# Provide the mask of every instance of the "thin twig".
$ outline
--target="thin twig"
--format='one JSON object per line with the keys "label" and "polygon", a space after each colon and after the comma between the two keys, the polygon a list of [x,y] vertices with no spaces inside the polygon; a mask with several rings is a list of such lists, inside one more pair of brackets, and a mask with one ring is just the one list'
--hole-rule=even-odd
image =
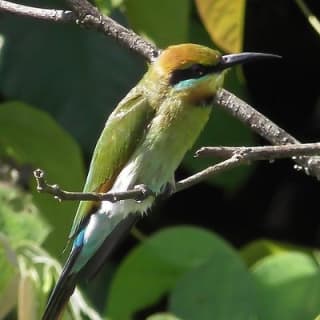
{"label": "thin twig", "polygon": [[191,176],[176,183],[175,188],[175,192],[179,192],[197,184],[208,179],[210,177],[217,174],[235,167],[239,165],[244,161],[241,156],[237,155],[235,155],[230,158],[215,165],[209,167]]}
{"label": "thin twig", "polygon": [[64,200],[68,200],[97,201],[105,201],[116,202],[121,200],[132,199],[138,201],[142,201],[148,197],[153,195],[152,191],[144,185],[138,185],[133,189],[125,192],[107,193],[85,192],[72,192],[66,191],[62,189],[56,184],[52,185],[46,183],[45,178],[45,173],[40,169],[36,169],[34,172],[34,176],[36,180],[37,184],[37,191],[50,194],[54,196],[54,198],[60,201]]}
{"label": "thin twig", "polygon": [[65,10],[49,9],[45,9],[18,4],[4,0],[0,0],[0,11],[3,11],[22,16],[29,17],[37,19],[63,23],[70,22],[76,22],[76,16],[70,11]]}

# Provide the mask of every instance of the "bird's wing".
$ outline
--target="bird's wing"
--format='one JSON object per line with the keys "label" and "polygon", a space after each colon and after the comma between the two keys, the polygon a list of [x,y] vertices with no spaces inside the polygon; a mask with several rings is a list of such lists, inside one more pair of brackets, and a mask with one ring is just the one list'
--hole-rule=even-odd
{"label": "bird's wing", "polygon": [[[117,176],[130,157],[143,136],[144,136],[147,126],[155,112],[153,108],[149,105],[146,98],[135,88],[123,99],[109,117],[103,130],[95,148],[89,171],[83,192],[106,192],[110,190]],[[94,211],[98,203],[91,201],[81,201],[78,208],[69,237],[72,238],[79,232],[80,228]]]}

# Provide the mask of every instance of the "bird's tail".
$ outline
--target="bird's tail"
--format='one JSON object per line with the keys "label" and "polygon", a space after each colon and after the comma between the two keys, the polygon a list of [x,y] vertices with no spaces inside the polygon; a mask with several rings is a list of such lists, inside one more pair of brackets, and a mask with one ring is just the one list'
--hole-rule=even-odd
{"label": "bird's tail", "polygon": [[[79,255],[83,248],[83,244],[74,245],[69,256],[58,281],[49,299],[44,313],[41,320],[59,320],[63,310],[75,288],[78,278],[82,277],[86,279],[93,277],[98,271],[108,257],[119,243],[120,243],[140,217],[140,214],[129,214],[128,216],[117,223],[110,233],[99,246],[85,264],[79,267]],[[114,220],[119,218],[115,216]]]}
{"label": "bird's tail", "polygon": [[41,320],[55,320],[60,319],[61,314],[69,300],[69,299],[73,292],[75,288],[77,280],[77,273],[72,273],[71,269],[73,265],[79,252],[78,248],[74,248],[71,253],[64,267],[61,275],[53,291],[50,296],[44,313]]}

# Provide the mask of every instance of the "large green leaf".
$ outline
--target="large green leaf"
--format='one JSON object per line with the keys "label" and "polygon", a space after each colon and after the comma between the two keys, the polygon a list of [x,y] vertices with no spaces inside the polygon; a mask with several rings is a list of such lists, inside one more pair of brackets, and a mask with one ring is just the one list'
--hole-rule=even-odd
{"label": "large green leaf", "polygon": [[[145,68],[141,60],[134,56],[109,38],[101,34],[83,29],[73,25],[48,23],[6,15],[0,18],[0,32],[5,39],[0,58],[0,92],[10,99],[20,100],[48,111],[77,139],[87,153],[90,154],[107,117],[122,97],[133,87]],[[36,0],[33,2],[43,8],[47,1],[41,0]]]}
{"label": "large green leaf", "polygon": [[290,252],[272,256],[268,256],[255,264],[252,270],[254,276],[258,291],[257,299],[259,303],[259,319],[264,320],[291,320],[312,319],[316,317],[320,310],[320,270],[318,265],[313,258],[306,254],[297,252]]}
{"label": "large green leaf", "polygon": [[[35,168],[41,167],[47,174],[50,182],[57,183],[63,188],[71,190],[80,190],[84,177],[84,172],[81,154],[79,148],[69,134],[60,127],[57,124],[49,115],[42,111],[38,110],[19,102],[11,102],[0,105],[0,144],[2,152],[16,161],[21,164],[28,164]],[[35,193],[35,186],[33,183],[32,190],[35,203],[43,215],[52,227],[52,232],[49,236],[46,242],[46,247],[57,255],[60,255],[65,243],[71,223],[77,204],[76,202],[65,202],[59,203],[51,196]]]}
{"label": "large green leaf", "polygon": [[177,285],[170,295],[169,306],[169,310],[178,316],[185,320],[227,320],[231,319],[244,320],[253,320],[257,319],[257,312],[255,294],[255,288],[253,284],[252,278],[238,255],[226,245],[222,243],[217,244],[211,258],[197,268],[195,268],[186,274],[178,281]]}
{"label": "large green leaf", "polygon": [[177,280],[186,272],[203,264],[213,255],[218,251],[231,250],[222,240],[213,234],[199,228],[189,227],[176,227],[163,230],[155,234],[137,247],[126,257],[117,271],[112,283],[108,301],[107,312],[110,317],[115,320],[121,320],[132,319],[132,315],[139,310],[155,303],[172,288],[174,287]]}
{"label": "large green leaf", "polygon": [[185,42],[188,40],[188,32],[189,18],[191,3],[189,0],[177,0],[173,1],[169,0],[164,0],[160,1],[154,0],[125,0],[124,4],[126,13],[130,23],[134,30],[154,43],[161,48],[164,48],[169,45]]}

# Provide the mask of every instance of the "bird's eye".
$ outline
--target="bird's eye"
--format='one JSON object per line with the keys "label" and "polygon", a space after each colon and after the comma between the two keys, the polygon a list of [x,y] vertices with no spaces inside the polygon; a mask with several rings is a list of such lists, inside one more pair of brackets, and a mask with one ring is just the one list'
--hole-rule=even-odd
{"label": "bird's eye", "polygon": [[182,81],[190,79],[195,79],[200,78],[205,75],[211,72],[211,67],[202,65],[200,64],[194,64],[189,67],[185,69],[178,70],[174,70],[172,73],[169,81],[172,86]]}
{"label": "bird's eye", "polygon": [[194,78],[200,77],[206,74],[206,67],[202,65],[198,64],[195,64],[193,65],[188,69],[191,71],[189,72],[194,74]]}

